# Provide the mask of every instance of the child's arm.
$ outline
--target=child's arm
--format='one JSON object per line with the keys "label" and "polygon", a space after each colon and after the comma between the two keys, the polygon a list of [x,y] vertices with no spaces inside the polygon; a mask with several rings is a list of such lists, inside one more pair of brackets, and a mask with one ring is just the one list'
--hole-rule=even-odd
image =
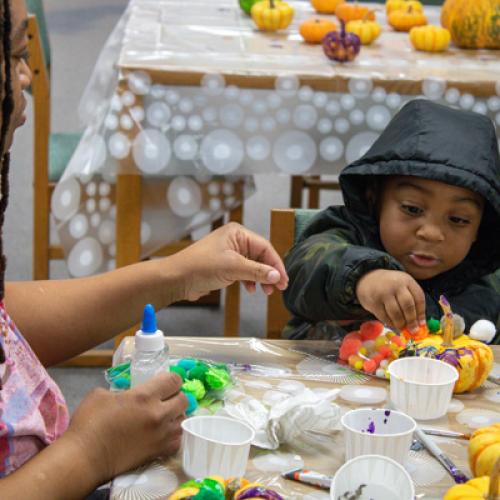
{"label": "child's arm", "polygon": [[294,246],[286,257],[285,262],[290,281],[288,288],[284,294],[285,304],[292,313],[309,321],[359,319],[369,318],[369,314],[359,303],[356,296],[356,286],[359,279],[368,272],[375,269],[402,270],[401,265],[387,253],[361,245],[354,230],[350,231],[346,222],[342,228],[328,229],[308,237]]}
{"label": "child's arm", "polygon": [[140,263],[97,276],[80,279],[9,283],[6,288],[5,298],[8,311],[44,365],[51,365],[78,354],[109,339],[140,321],[144,305],[149,302],[159,309],[179,300],[195,300],[213,290],[225,287],[238,280],[245,280],[245,285],[252,292],[255,288],[255,282],[261,282],[265,293],[271,293],[274,287],[281,289],[286,288],[288,280],[282,261],[271,245],[265,239],[237,224],[227,224],[183,251],[170,257]]}
{"label": "child's arm", "polygon": [[185,396],[180,392],[181,380],[177,375],[164,372],[136,388],[122,392],[112,392],[101,389],[94,390],[83,401],[73,415],[70,426],[64,435],[12,473],[0,480],[0,499],[5,500],[31,499],[44,500],[72,500],[85,497],[97,487],[119,474],[157,458],[174,454],[180,448],[181,424],[187,404]]}

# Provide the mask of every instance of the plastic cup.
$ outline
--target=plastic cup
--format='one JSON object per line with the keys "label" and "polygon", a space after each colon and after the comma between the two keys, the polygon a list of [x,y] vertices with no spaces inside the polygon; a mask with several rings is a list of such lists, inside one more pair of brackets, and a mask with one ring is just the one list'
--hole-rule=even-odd
{"label": "plastic cup", "polygon": [[350,460],[340,467],[333,478],[330,490],[330,500],[337,500],[347,498],[342,495],[348,492],[354,494],[361,487],[360,500],[370,499],[377,500],[414,500],[415,492],[413,483],[409,475],[402,466],[390,458],[379,455],[363,455]]}
{"label": "plastic cup", "polygon": [[347,412],[341,419],[344,432],[346,461],[361,455],[381,455],[386,456],[402,464],[407,458],[413,438],[413,433],[416,428],[416,423],[411,417],[400,412],[387,409],[374,409],[362,408]]}
{"label": "plastic cup", "polygon": [[395,408],[408,414],[416,419],[425,420],[440,418],[446,414],[451,399],[454,386],[458,376],[458,371],[452,366],[442,361],[429,358],[415,357],[397,359],[389,365],[390,381],[390,398]]}
{"label": "plastic cup", "polygon": [[218,416],[197,416],[186,419],[182,423],[183,432],[182,439],[182,461],[184,472],[192,478],[201,478],[213,475],[218,475],[224,477],[237,477],[244,476],[247,465],[250,447],[255,435],[254,430],[243,422],[230,418]]}

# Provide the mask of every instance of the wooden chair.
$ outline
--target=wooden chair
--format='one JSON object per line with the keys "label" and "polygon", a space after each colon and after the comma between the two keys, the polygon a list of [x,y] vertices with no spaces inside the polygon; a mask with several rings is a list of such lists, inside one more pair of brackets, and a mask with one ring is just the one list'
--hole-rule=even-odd
{"label": "wooden chair", "polygon": [[[270,241],[282,259],[297,240],[300,235],[313,216],[317,214],[319,210],[305,209],[271,209],[270,234]],[[291,317],[290,313],[286,308],[283,302],[282,292],[275,290],[273,294],[268,297],[267,306],[266,333],[266,338],[275,339],[281,338],[281,332]]]}
{"label": "wooden chair", "polygon": [[321,190],[329,190],[340,191],[340,186],[337,180],[322,180],[320,175],[311,175],[309,176],[292,176],[291,183],[290,207],[295,208],[302,208],[304,191],[308,191],[308,203],[307,205],[309,209],[315,209],[319,208],[319,198]]}
{"label": "wooden chair", "polygon": [[82,134],[74,133],[50,133],[50,78],[49,74],[50,60],[50,51],[41,2],[32,0],[29,3],[30,10],[37,12],[28,16],[28,46],[30,54],[29,64],[33,75],[31,91],[33,97],[34,119],[34,189],[33,202],[34,208],[33,231],[33,279],[49,279],[49,264],[51,260],[64,260],[64,254],[61,246],[50,243],[50,200],[54,187],[62,175],[70,159],[80,140]]}

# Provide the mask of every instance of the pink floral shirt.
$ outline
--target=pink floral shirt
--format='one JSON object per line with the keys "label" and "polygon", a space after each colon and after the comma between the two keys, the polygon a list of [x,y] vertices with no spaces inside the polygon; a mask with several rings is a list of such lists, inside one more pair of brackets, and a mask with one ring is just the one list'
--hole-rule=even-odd
{"label": "pink floral shirt", "polygon": [[0,301],[0,342],[5,354],[6,361],[0,365],[0,378],[2,386],[0,390],[0,477],[9,474],[63,434],[69,424],[69,413],[62,393],[40,362],[5,310],[3,301]]}

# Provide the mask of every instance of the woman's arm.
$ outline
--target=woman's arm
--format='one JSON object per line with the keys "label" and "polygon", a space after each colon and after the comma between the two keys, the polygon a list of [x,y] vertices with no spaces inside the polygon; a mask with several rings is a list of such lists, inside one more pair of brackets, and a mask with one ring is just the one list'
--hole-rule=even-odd
{"label": "woman's arm", "polygon": [[109,339],[140,321],[143,308],[147,302],[159,309],[181,299],[195,300],[213,290],[226,287],[238,280],[243,280],[250,291],[254,290],[256,282],[260,282],[265,292],[270,294],[275,286],[281,289],[286,288],[288,279],[280,258],[270,244],[263,238],[237,224],[227,224],[177,254],[170,257],[140,263],[97,276],[81,279],[7,283],[5,297],[7,310],[44,365],[52,365],[76,355]]}

